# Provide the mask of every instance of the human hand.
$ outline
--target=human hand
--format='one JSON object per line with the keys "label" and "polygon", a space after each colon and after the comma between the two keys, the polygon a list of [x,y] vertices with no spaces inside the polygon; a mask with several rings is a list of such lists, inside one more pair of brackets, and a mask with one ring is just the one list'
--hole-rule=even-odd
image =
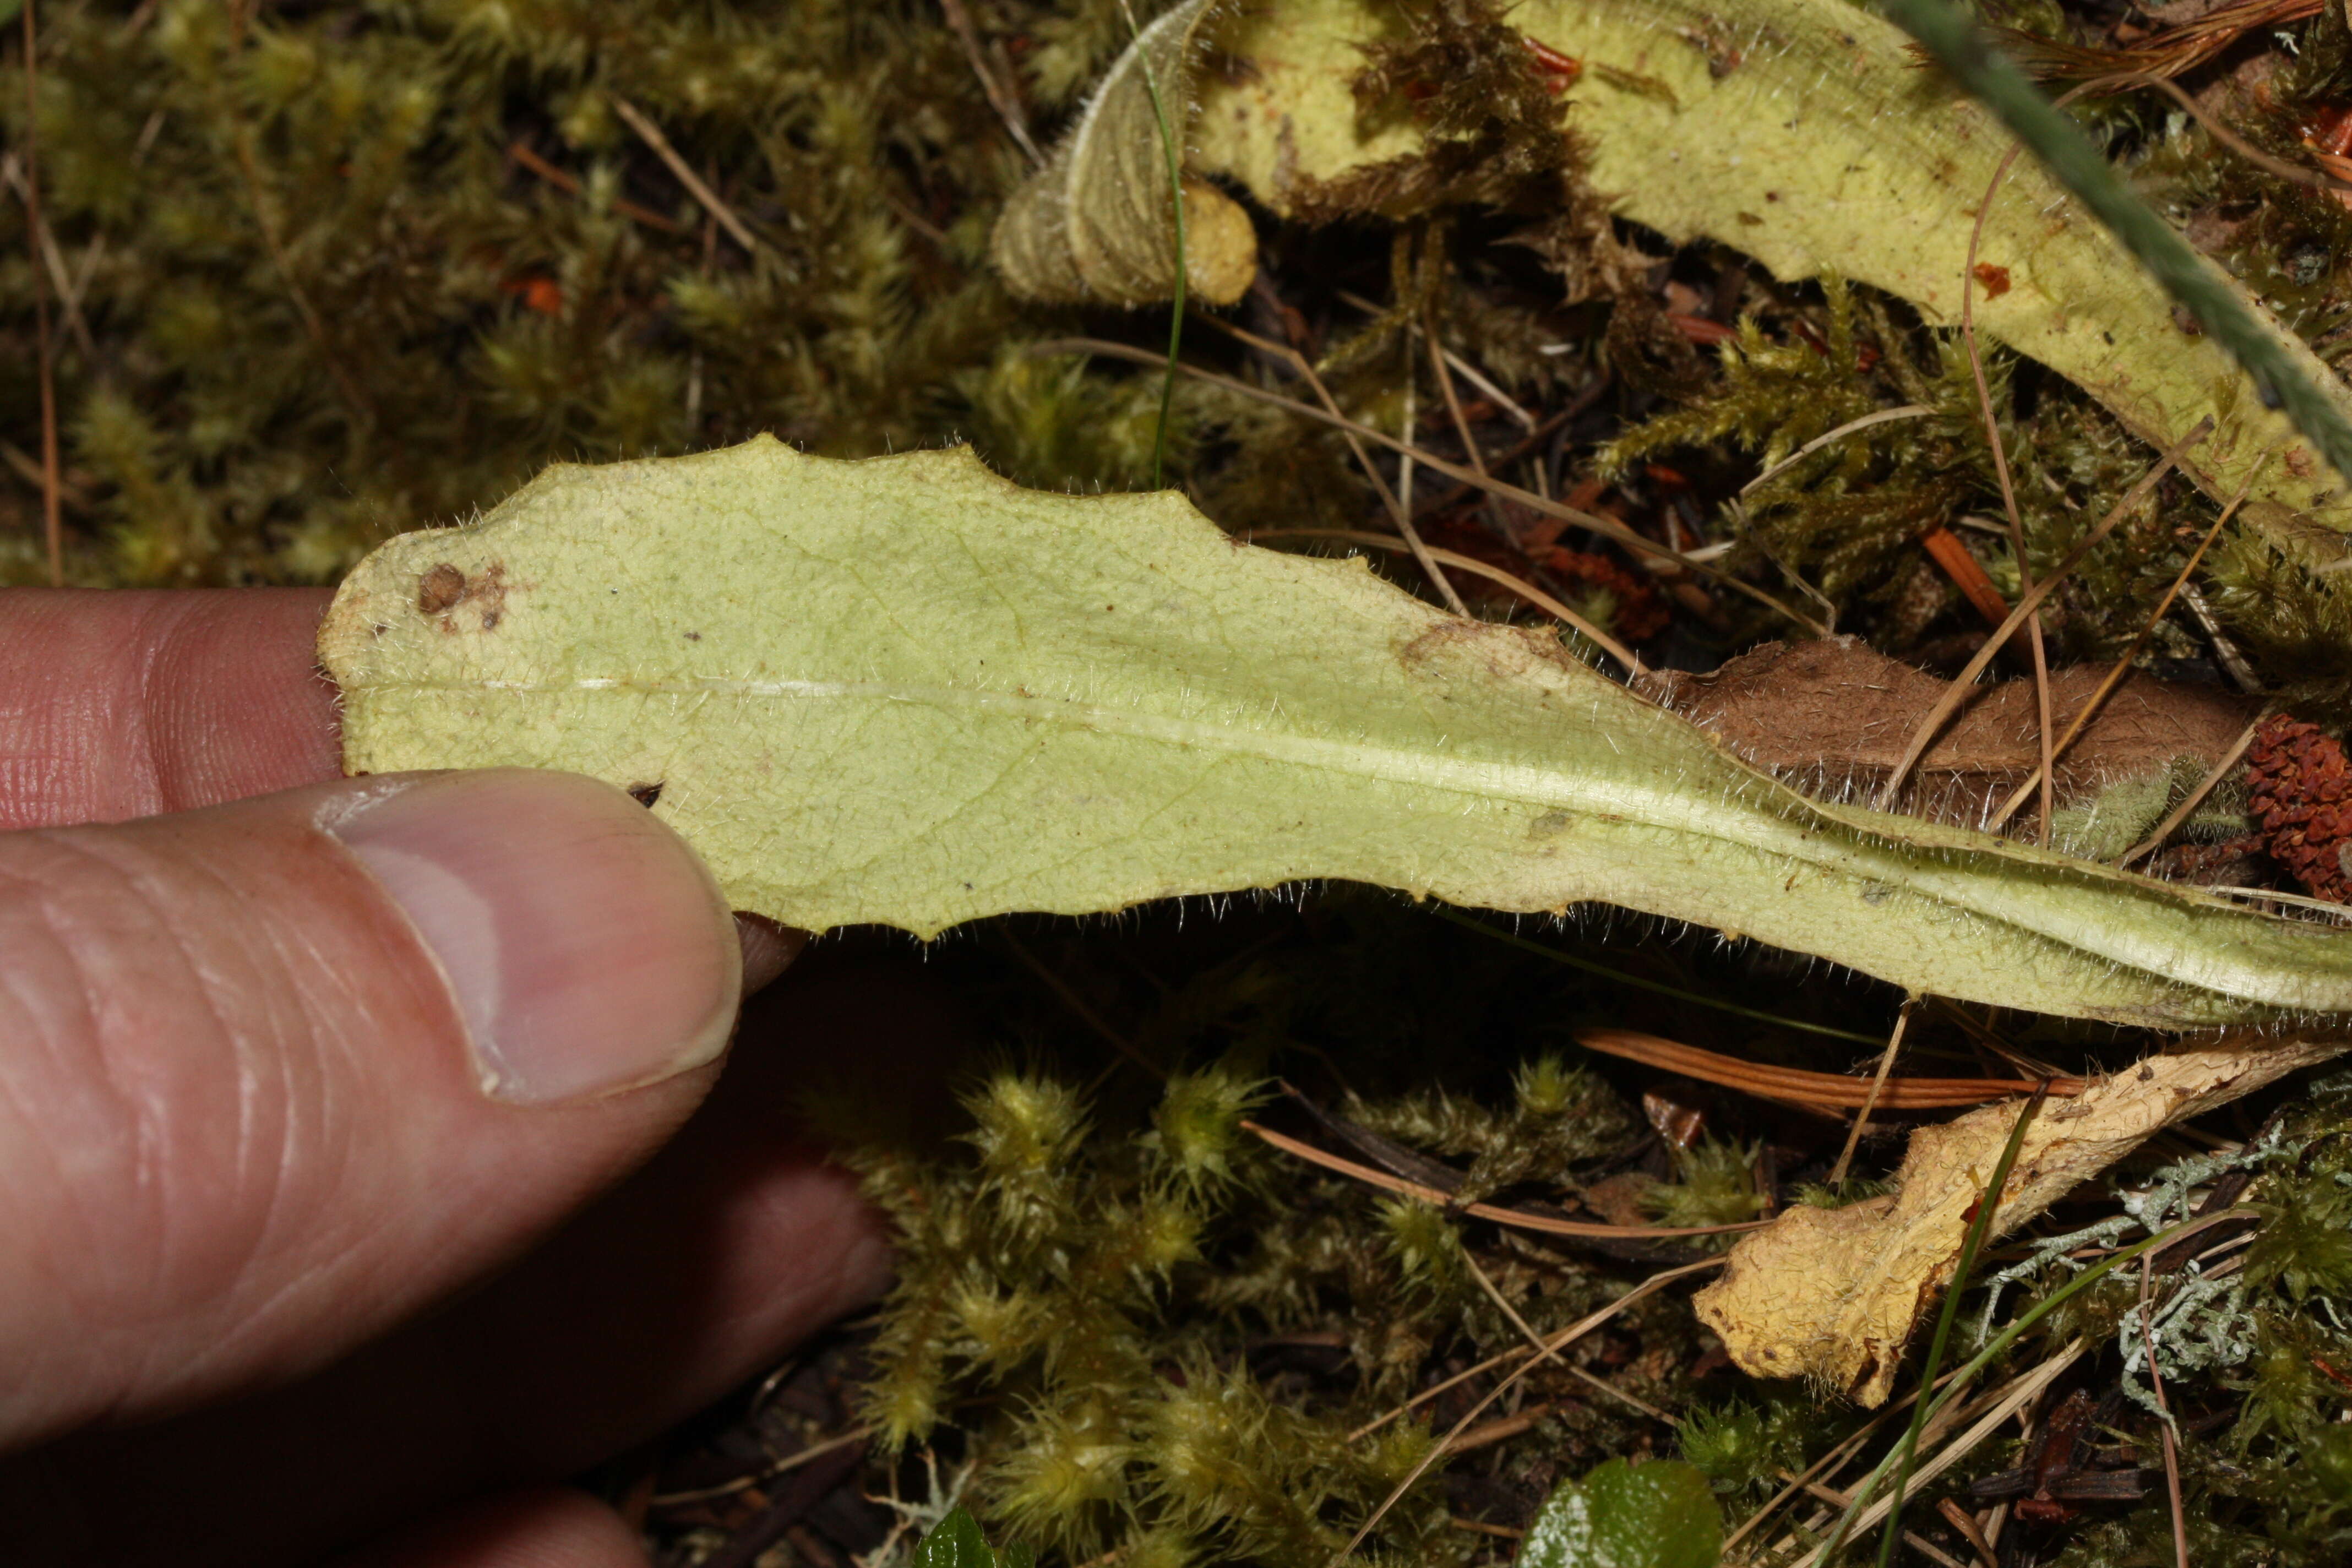
{"label": "human hand", "polygon": [[[744,982],[773,977],[790,953],[772,929],[738,937],[707,871],[669,829],[617,789],[572,775],[520,772],[340,779],[331,691],[311,668],[324,593],[92,594],[0,592],[0,1551],[6,1564],[302,1562],[365,1540],[369,1563],[614,1568],[645,1561],[630,1531],[601,1504],[549,1485],[685,1415],[880,1287],[887,1250],[848,1179],[790,1141],[783,1121],[799,1062],[748,1050],[708,1106]],[[935,1003],[846,974],[787,999],[801,1050],[856,1028],[861,1054],[891,1032],[947,1032]]]}

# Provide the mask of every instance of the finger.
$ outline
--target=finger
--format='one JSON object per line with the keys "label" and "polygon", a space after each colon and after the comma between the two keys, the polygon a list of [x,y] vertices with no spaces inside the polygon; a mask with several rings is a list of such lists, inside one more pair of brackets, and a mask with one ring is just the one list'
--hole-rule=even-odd
{"label": "finger", "polygon": [[511,1254],[659,1144],[705,1091],[732,1022],[741,959],[710,878],[670,830],[620,791],[575,775],[497,771],[343,782],[122,826],[0,835],[0,1442],[31,1440],[97,1416],[151,1411],[312,1368]]}
{"label": "finger", "polygon": [[842,963],[839,949],[820,952],[749,1010],[721,1082],[682,1132],[641,1171],[486,1287],[300,1384],[140,1429],[94,1432],[0,1467],[0,1561],[15,1568],[100,1562],[113,1568],[267,1568],[304,1562],[393,1521],[486,1488],[560,1479],[636,1445],[771,1367],[796,1342],[880,1290],[887,1262],[880,1229],[846,1172],[822,1164],[792,1135],[789,1112],[814,1080],[851,1077],[836,1089],[909,1115],[906,1135],[920,1138],[951,1104],[946,1090],[973,1037],[936,972],[913,958]]}
{"label": "finger", "polygon": [[315,631],[332,594],[310,589],[174,592],[0,589],[0,829],[115,821],[204,806],[339,776],[335,689],[315,668]]}
{"label": "finger", "polygon": [[[207,806],[341,776],[335,689],[315,665],[315,637],[331,590],[124,591],[0,589],[0,830],[113,822]],[[753,915],[739,915],[746,994],[771,984],[805,942],[806,935]]]}
{"label": "finger", "polygon": [[649,1559],[640,1540],[612,1509],[588,1495],[570,1489],[542,1488],[483,1500],[337,1560],[333,1568],[646,1568]]}

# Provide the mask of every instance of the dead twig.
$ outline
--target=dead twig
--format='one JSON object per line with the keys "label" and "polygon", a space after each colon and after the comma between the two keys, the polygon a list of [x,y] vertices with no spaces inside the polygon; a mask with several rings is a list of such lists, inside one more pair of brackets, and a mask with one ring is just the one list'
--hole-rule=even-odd
{"label": "dead twig", "polygon": [[1661,1239],[1743,1232],[1762,1227],[1764,1221],[1691,1227],[1627,1226],[1559,1219],[1483,1203],[1451,1205],[1448,1193],[1331,1153],[1245,1119],[1239,1125],[1273,1147],[1367,1184],[1511,1227],[1539,1234],[1603,1239]]}
{"label": "dead twig", "polygon": [[1842,1189],[1853,1154],[1887,1082],[1889,1073],[1898,1053],[1910,1018],[1920,999],[1915,993],[1901,1005],[1885,1048],[1840,1154],[1825,1184],[1833,1192]]}
{"label": "dead twig", "polygon": [[[578,178],[547,161],[519,138],[507,148],[507,155],[522,168],[565,193],[578,197],[583,190]],[[691,234],[691,227],[627,199],[614,197],[613,210],[637,222],[674,235],[684,236]]]}
{"label": "dead twig", "polygon": [[1011,135],[1033,165],[1042,164],[1045,160],[1031,135],[1019,103],[1008,89],[999,82],[989,66],[978,32],[962,0],[940,0],[942,13],[961,44],[983,93]]}
{"label": "dead twig", "polygon": [[670,142],[658,125],[617,93],[609,99],[616,114],[632,129],[705,210],[749,253],[759,254],[771,248],[742,222],[733,210],[698,175]]}

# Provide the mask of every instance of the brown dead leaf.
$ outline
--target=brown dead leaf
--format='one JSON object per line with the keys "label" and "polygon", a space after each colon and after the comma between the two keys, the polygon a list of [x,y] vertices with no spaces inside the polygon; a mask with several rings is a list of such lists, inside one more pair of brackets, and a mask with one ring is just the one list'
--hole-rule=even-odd
{"label": "brown dead leaf", "polygon": [[[1893,1194],[1833,1209],[1797,1206],[1735,1246],[1722,1279],[1697,1294],[1694,1305],[1741,1369],[1759,1376],[1801,1377],[1836,1389],[1866,1408],[1884,1403],[1911,1332],[1950,1279],[1979,1194],[2000,1154],[2021,1107],[2012,1101],[1914,1131]],[[2296,1037],[2242,1033],[2200,1047],[2149,1058],[2069,1101],[2047,1101],[2025,1135],[1994,1224],[2004,1234],[2035,1217],[2080,1183],[2095,1176],[2163,1127],[2254,1091],[2284,1074],[2352,1048],[2352,1037],[2337,1033]]]}
{"label": "brown dead leaf", "polygon": [[[1919,721],[1944,695],[1948,682],[1870,649],[1857,639],[1839,637],[1793,644],[1768,643],[1705,676],[1662,671],[1650,687],[1661,700],[1715,735],[1742,758],[1820,797],[1870,796],[1901,756]],[[2201,771],[2232,747],[2254,711],[2250,700],[2219,688],[2163,682],[2136,671],[2118,687],[2057,765],[2054,795],[2060,810],[2088,806],[2124,782],[2164,775],[2187,757]],[[2040,762],[2033,685],[2022,680],[1987,685],[1945,729],[1915,769],[1899,807],[1909,815],[1974,825],[2035,771]],[[2086,665],[2051,672],[2053,723],[2061,735],[2106,672]]]}

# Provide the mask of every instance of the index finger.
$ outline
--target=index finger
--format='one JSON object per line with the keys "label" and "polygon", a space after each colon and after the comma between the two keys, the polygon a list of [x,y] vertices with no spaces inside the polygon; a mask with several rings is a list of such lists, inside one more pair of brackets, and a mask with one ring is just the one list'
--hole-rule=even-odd
{"label": "index finger", "polygon": [[308,588],[165,591],[0,589],[0,830],[109,822],[200,807],[337,777],[341,773],[335,689],[315,668],[314,638],[332,591]]}

